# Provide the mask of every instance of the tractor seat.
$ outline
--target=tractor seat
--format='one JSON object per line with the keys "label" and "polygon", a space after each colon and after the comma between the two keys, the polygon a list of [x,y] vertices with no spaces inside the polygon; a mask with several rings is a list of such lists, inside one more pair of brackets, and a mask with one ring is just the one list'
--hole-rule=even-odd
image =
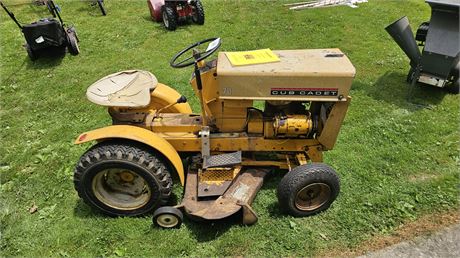
{"label": "tractor seat", "polygon": [[93,103],[104,106],[117,107],[133,107],[138,108],[147,106],[150,102],[150,92],[157,86],[158,82],[155,76],[151,73],[147,71],[137,70],[126,70],[128,71],[123,71],[106,76],[89,86],[86,93],[87,98]]}

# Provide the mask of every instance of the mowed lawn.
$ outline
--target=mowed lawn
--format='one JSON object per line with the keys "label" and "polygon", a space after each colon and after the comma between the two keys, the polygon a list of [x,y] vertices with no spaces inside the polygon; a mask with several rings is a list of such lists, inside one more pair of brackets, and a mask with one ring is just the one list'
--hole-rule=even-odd
{"label": "mowed lawn", "polygon": [[[313,256],[335,250],[352,250],[371,238],[390,234],[403,224],[430,214],[458,209],[459,181],[459,97],[435,88],[424,86],[416,87],[408,101],[409,88],[405,81],[409,60],[384,30],[385,26],[404,15],[408,16],[413,28],[430,17],[430,7],[421,0],[398,1],[372,0],[356,9],[343,6],[291,12],[282,6],[283,1],[203,0],[206,16],[205,26],[186,25],[173,32],[166,31],[160,24],[151,21],[145,0],[127,1],[105,0],[108,16],[102,16],[98,8],[85,1],[58,1],[64,21],[76,26],[80,40],[81,55],[76,56],[66,55],[61,58],[44,58],[31,63],[23,46],[24,38],[16,26],[4,12],[0,10],[0,96],[1,250],[1,256],[246,256]],[[91,144],[77,146],[72,143],[81,132],[109,125],[111,121],[105,108],[90,103],[85,97],[86,88],[101,77],[114,72],[132,68],[149,70],[163,83],[170,85],[188,97],[194,111],[199,112],[199,104],[188,83],[192,69],[172,69],[168,62],[175,53],[193,42],[210,37],[222,37],[222,50],[339,48],[349,56],[358,71],[350,93],[353,99],[334,150],[325,153],[325,162],[336,169],[341,178],[341,193],[330,209],[319,215],[306,218],[295,218],[279,213],[276,195],[277,184],[283,175],[278,173],[268,179],[252,204],[260,219],[254,226],[242,226],[236,220],[200,224],[187,219],[179,230],[163,230],[151,227],[151,217],[127,218],[110,218],[93,211],[77,197],[72,180],[74,166],[81,155]],[[48,15],[46,7],[30,5],[31,1],[23,0],[29,4],[10,6],[20,21],[26,23]],[[175,181],[175,197],[179,202],[183,189]],[[32,214],[28,210],[35,205],[39,210]],[[20,0],[4,0],[7,5]]]}

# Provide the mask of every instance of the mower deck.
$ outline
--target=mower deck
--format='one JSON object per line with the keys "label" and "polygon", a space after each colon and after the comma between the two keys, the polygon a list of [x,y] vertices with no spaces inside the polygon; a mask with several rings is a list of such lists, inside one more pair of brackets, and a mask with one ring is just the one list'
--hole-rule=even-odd
{"label": "mower deck", "polygon": [[252,203],[258,191],[262,186],[264,177],[269,173],[270,168],[264,168],[236,167],[241,170],[233,181],[224,181],[232,183],[227,185],[220,180],[214,181],[215,194],[219,194],[215,189],[228,187],[222,195],[218,195],[217,199],[211,199],[207,196],[199,197],[199,188],[203,181],[200,177],[201,170],[195,169],[190,169],[187,175],[187,180],[184,197],[182,203],[175,208],[183,208],[188,216],[195,220],[216,220],[226,218],[231,216],[242,210],[243,220],[243,224],[249,225],[257,222],[257,216],[250,206]]}

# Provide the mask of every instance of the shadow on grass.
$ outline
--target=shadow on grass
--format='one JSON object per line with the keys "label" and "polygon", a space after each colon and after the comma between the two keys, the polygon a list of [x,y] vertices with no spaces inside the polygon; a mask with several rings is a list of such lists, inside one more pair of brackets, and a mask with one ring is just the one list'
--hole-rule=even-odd
{"label": "shadow on grass", "polygon": [[[89,206],[81,199],[79,199],[76,204],[74,208],[74,213],[77,217],[82,218],[106,217],[110,217],[100,212],[93,209]],[[169,206],[174,206],[178,204],[177,200],[179,199],[177,197],[173,192],[170,199],[166,205]],[[144,216],[151,216],[153,213],[153,211],[149,212]]]}
{"label": "shadow on grass", "polygon": [[353,88],[356,90],[363,90],[368,95],[376,100],[383,101],[413,112],[425,108],[430,108],[435,105],[439,104],[447,93],[444,89],[419,83],[413,86],[406,82],[406,76],[403,74],[395,72],[387,72],[382,76],[372,85],[365,84],[358,82],[353,84]]}
{"label": "shadow on grass", "polygon": [[239,212],[227,218],[219,220],[201,221],[196,221],[191,219],[187,217],[184,222],[184,223],[190,230],[196,240],[201,243],[210,241],[215,240],[220,236],[227,232],[230,228],[234,226],[241,225],[242,216],[243,215]]}
{"label": "shadow on grass", "polygon": [[62,60],[66,54],[66,48],[60,47],[56,48],[48,48],[40,50],[35,53],[37,57],[37,59],[33,61],[28,58],[30,57],[26,57],[27,63],[27,68],[30,69],[46,69],[51,68],[57,66],[61,64]]}
{"label": "shadow on grass", "polygon": [[25,58],[24,58],[22,63],[10,74],[4,77],[2,81],[5,83],[5,84],[10,82],[12,78],[13,78],[20,72],[22,71],[25,66],[27,62],[31,62],[29,58],[27,57]]}
{"label": "shadow on grass", "polygon": [[82,199],[79,199],[76,204],[74,208],[74,213],[77,217],[82,218],[90,218],[90,219],[94,218],[99,217],[99,218],[106,217],[105,215],[99,212],[95,211],[85,203],[84,203]]}

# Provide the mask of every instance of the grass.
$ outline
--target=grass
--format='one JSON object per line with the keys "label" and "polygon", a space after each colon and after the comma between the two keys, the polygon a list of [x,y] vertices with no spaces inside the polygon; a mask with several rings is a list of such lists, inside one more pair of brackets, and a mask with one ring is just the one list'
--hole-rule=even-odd
{"label": "grass", "polygon": [[[109,15],[102,17],[98,9],[80,1],[58,1],[64,20],[75,25],[80,37],[81,55],[41,59],[31,63],[22,47],[24,40],[14,23],[1,11],[0,18],[0,77],[0,101],[1,247],[1,256],[312,256],[336,249],[353,249],[373,237],[387,235],[406,222],[437,212],[458,209],[459,181],[459,97],[425,85],[415,90],[412,102],[426,105],[422,106],[407,102],[408,86],[404,83],[409,61],[382,28],[403,15],[408,15],[413,28],[430,17],[429,7],[422,1],[371,1],[357,8],[339,7],[294,12],[286,10],[279,1],[205,0],[206,22],[204,26],[189,25],[180,27],[176,32],[167,32],[158,24],[151,21],[145,1],[121,1],[109,0],[105,4]],[[276,202],[276,186],[282,175],[270,177],[257,196],[253,206],[259,216],[259,222],[250,228],[234,222],[197,223],[187,220],[179,230],[163,230],[151,228],[151,217],[131,218],[108,218],[93,211],[80,200],[73,188],[72,178],[73,168],[79,157],[90,145],[74,146],[72,140],[82,132],[110,124],[108,111],[85,100],[86,87],[107,74],[126,69],[136,68],[152,71],[161,82],[172,86],[188,97],[194,110],[199,112],[199,104],[187,82],[191,73],[191,69],[172,69],[168,64],[171,57],[179,50],[193,42],[218,35],[223,41],[222,50],[329,48],[340,47],[354,63],[357,73],[351,92],[353,100],[334,150],[325,153],[325,162],[337,169],[342,181],[341,195],[329,210],[317,216],[306,218],[294,218],[280,213]],[[28,5],[11,6],[19,20],[25,23],[47,15],[47,8]],[[39,210],[31,215],[27,210],[35,204]],[[182,190],[176,181],[175,194],[180,197]]]}

